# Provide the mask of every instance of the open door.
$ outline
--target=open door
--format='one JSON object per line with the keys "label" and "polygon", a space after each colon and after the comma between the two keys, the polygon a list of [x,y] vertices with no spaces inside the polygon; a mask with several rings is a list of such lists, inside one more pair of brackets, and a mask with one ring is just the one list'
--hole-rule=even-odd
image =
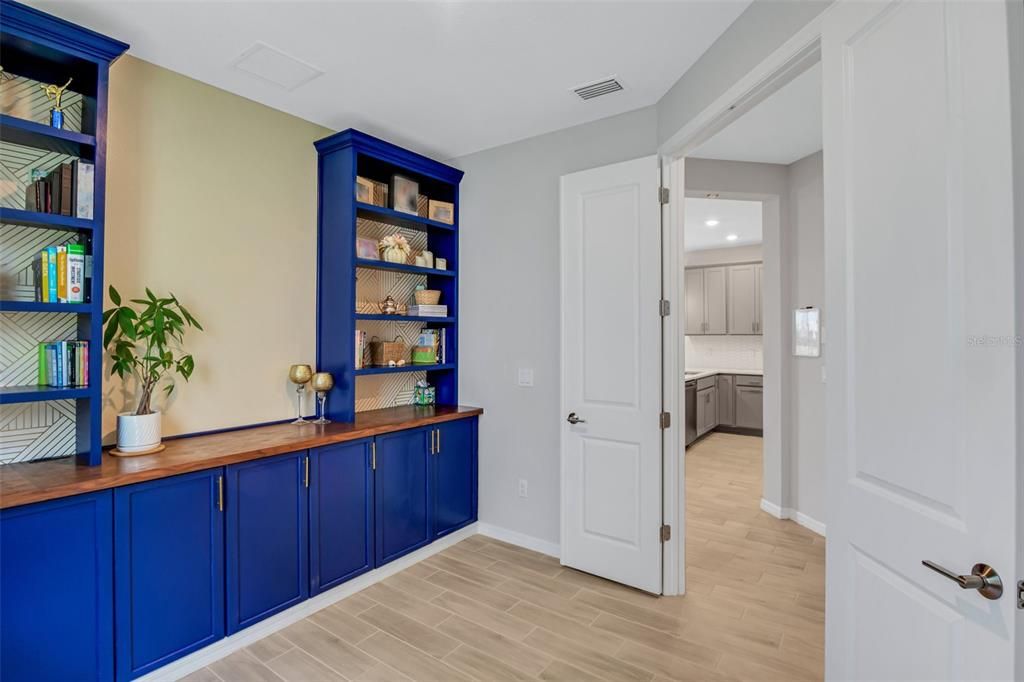
{"label": "open door", "polygon": [[1015,373],[1021,356],[1015,324],[1015,275],[1014,244],[1007,8],[1003,2],[936,2],[845,2],[828,11],[822,30],[826,227],[828,519],[826,665],[828,679],[889,680],[1014,680],[1016,609],[1017,552],[1022,520],[1016,517],[1017,459]]}
{"label": "open door", "polygon": [[563,564],[656,594],[662,591],[661,507],[662,503],[661,358],[661,241],[658,158],[654,156],[562,176],[561,183],[562,360],[561,517],[561,558]]}

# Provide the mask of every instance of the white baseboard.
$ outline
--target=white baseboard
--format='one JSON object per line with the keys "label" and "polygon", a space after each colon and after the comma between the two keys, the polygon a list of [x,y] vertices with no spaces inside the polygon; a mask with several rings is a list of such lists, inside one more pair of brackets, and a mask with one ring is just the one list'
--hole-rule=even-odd
{"label": "white baseboard", "polygon": [[478,522],[477,527],[480,534],[560,559],[560,545],[528,535],[482,522]]}
{"label": "white baseboard", "polygon": [[142,682],[160,682],[177,680],[298,621],[400,571],[469,537],[478,533],[478,524],[472,524],[375,570],[368,572],[330,590],[326,591],[250,627],[158,669],[138,679]]}
{"label": "white baseboard", "polygon": [[792,520],[798,524],[824,537],[826,536],[826,525],[819,521],[799,511],[789,508],[782,507],[762,498],[760,508],[767,513],[777,518]]}

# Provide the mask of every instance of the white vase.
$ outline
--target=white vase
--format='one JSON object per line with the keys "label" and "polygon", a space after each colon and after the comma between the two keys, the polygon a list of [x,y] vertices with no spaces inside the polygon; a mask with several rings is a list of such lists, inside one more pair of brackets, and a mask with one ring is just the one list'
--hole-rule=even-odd
{"label": "white vase", "polygon": [[119,414],[117,418],[117,449],[124,453],[141,453],[157,447],[161,441],[161,414],[158,410],[148,415],[135,415],[129,412]]}

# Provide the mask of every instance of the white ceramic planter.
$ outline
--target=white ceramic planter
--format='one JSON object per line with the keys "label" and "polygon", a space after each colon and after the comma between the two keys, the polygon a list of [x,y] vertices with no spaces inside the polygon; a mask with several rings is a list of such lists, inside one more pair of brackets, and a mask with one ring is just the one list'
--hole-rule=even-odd
{"label": "white ceramic planter", "polygon": [[131,413],[120,413],[117,418],[117,449],[124,453],[143,452],[157,447],[161,441],[161,413],[157,411],[147,415],[135,415]]}

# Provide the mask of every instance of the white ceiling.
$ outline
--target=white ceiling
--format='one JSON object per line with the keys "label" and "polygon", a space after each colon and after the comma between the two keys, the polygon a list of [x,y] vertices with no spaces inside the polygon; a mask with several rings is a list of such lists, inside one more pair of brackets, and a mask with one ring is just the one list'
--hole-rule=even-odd
{"label": "white ceiling", "polygon": [[818,63],[791,81],[694,151],[691,156],[699,158],[783,164],[787,165],[822,149],[821,68]]}
{"label": "white ceiling", "polygon": [[[684,243],[686,251],[690,251],[751,245],[762,243],[762,204],[758,201],[695,198],[687,197],[685,201],[684,228]],[[710,220],[717,220],[718,224],[710,227],[705,223]],[[736,239],[731,241],[726,238],[730,235],[736,235]]]}
{"label": "white ceiling", "polygon": [[[224,1],[29,0],[30,5],[132,44],[129,54],[338,131],[352,126],[440,158],[449,158],[654,104],[749,4],[749,0],[712,0],[612,2],[470,2]],[[263,43],[325,73],[289,91],[231,65],[257,43]],[[626,89],[585,103],[572,93],[571,88],[615,75]]]}

